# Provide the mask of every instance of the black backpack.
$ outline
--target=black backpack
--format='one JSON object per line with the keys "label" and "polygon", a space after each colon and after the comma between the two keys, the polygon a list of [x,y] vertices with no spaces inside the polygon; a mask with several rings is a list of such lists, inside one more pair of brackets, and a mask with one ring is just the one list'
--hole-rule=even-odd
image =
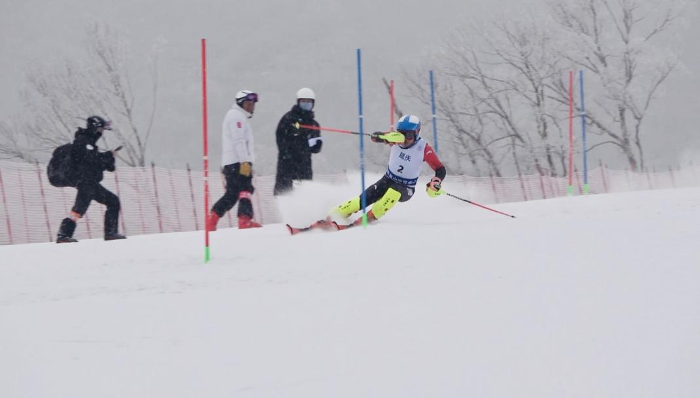
{"label": "black backpack", "polygon": [[75,186],[75,182],[73,164],[71,156],[72,148],[72,142],[58,147],[54,151],[47,167],[47,173],[49,181],[54,187],[62,187]]}

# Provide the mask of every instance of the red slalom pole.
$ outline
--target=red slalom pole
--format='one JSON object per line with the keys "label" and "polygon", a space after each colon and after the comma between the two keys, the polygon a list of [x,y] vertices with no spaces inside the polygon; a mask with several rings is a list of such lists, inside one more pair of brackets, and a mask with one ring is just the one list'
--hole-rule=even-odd
{"label": "red slalom pole", "polygon": [[13,239],[10,216],[5,193],[5,188],[3,182],[2,176],[2,172],[0,169],[0,191],[2,191],[2,201],[4,206],[6,222],[8,234],[10,245],[14,244]]}
{"label": "red slalom pole", "polygon": [[393,78],[390,82],[390,131],[394,131],[395,126],[394,121],[395,106],[394,85],[394,81]]}
{"label": "red slalom pole", "polygon": [[494,212],[513,218],[515,218],[515,216],[493,209],[477,203],[456,196],[449,193],[445,192],[445,195],[468,203],[482,208]]}
{"label": "red slalom pole", "polygon": [[204,262],[207,263],[210,259],[209,225],[208,221],[209,203],[208,161],[208,139],[207,106],[206,75],[206,39],[202,38],[201,43],[202,73],[202,91],[203,113],[203,171],[204,195],[205,245],[205,255]]}

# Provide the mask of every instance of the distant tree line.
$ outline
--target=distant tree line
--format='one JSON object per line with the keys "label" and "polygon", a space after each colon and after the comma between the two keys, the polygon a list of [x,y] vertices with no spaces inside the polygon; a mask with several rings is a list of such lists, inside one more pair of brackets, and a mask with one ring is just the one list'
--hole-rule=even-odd
{"label": "distant tree line", "polygon": [[[584,71],[586,78],[585,122],[590,136],[588,150],[611,145],[618,149],[632,170],[645,169],[644,123],[659,96],[663,84],[678,66],[675,53],[658,45],[657,39],[679,25],[681,9],[679,1],[671,4],[640,0],[573,0],[565,2],[551,2],[545,16],[505,18],[456,31],[429,63],[436,73],[437,116],[440,133],[440,155],[453,172],[500,176],[515,173],[568,176],[569,71]],[[107,147],[125,146],[118,154],[121,161],[129,166],[145,166],[153,124],[157,113],[158,59],[163,43],[156,43],[150,57],[148,78],[139,80],[138,97],[134,89],[135,81],[126,44],[114,30],[103,24],[93,24],[85,31],[88,39],[84,58],[28,69],[27,86],[23,93],[24,112],[13,119],[0,121],[0,159],[20,159],[28,162],[45,161],[53,148],[71,140],[76,126],[84,124],[84,117],[100,114],[114,121],[114,134],[106,135]],[[424,70],[407,75],[412,94],[426,105],[430,105],[430,92],[424,82],[426,74]],[[369,162],[383,167],[386,158],[369,149]],[[581,103],[575,82],[574,113],[580,126]],[[429,119],[424,117],[423,134],[430,134]],[[396,107],[396,114],[400,117],[402,108]]]}
{"label": "distant tree line", "polygon": [[54,148],[71,141],[77,126],[85,127],[85,119],[92,115],[104,116],[113,122],[113,133],[103,136],[107,142],[106,147],[124,146],[117,154],[120,160],[131,166],[145,166],[147,149],[157,108],[158,76],[158,59],[163,43],[157,42],[151,54],[150,65],[150,97],[139,103],[133,88],[135,83],[129,67],[129,56],[125,43],[113,29],[103,24],[92,24],[85,29],[87,38],[85,56],[56,64],[39,66],[27,71],[27,87],[22,93],[24,112],[10,120],[0,121],[0,159],[18,159],[28,162],[44,161]]}

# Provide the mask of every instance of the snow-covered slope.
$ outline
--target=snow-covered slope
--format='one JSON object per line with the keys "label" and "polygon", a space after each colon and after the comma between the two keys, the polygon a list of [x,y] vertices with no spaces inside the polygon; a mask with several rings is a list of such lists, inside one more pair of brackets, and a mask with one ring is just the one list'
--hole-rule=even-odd
{"label": "snow-covered slope", "polygon": [[[289,236],[283,224],[269,225],[257,230],[221,230],[212,234],[212,262],[203,265],[203,233],[136,236],[120,242],[86,241],[70,245],[42,244],[1,247],[0,255],[0,396],[17,398],[96,397],[555,397],[700,397],[700,188],[578,197],[491,206],[517,216],[515,220],[445,197],[430,200],[421,191],[410,202],[397,205],[382,221],[365,229]],[[323,215],[329,206],[356,191],[339,187],[305,187],[281,205],[287,220],[301,225]],[[299,210],[302,201],[320,210]]]}

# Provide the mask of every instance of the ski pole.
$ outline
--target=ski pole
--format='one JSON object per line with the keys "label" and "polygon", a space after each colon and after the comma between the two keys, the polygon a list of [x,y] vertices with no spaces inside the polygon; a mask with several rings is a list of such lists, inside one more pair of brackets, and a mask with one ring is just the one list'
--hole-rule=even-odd
{"label": "ski pole", "polygon": [[331,128],[317,126],[309,125],[301,125],[301,124],[297,122],[293,124],[295,128],[299,129],[302,128],[323,131],[327,131],[343,133],[357,135],[371,136],[371,134],[369,133],[361,133],[348,130]]}
{"label": "ski pole", "polygon": [[[372,137],[373,134],[367,133],[362,133],[348,130],[331,128],[315,126],[311,125],[302,125],[297,122],[292,125],[297,129],[303,128],[315,130],[335,132]],[[392,131],[393,132],[381,132],[383,139],[389,142],[396,143],[400,143],[404,142],[404,138],[401,133]]]}
{"label": "ski pole", "polygon": [[497,213],[513,218],[515,218],[515,216],[493,209],[477,203],[471,201],[451,194],[445,191],[445,195],[468,203]]}

